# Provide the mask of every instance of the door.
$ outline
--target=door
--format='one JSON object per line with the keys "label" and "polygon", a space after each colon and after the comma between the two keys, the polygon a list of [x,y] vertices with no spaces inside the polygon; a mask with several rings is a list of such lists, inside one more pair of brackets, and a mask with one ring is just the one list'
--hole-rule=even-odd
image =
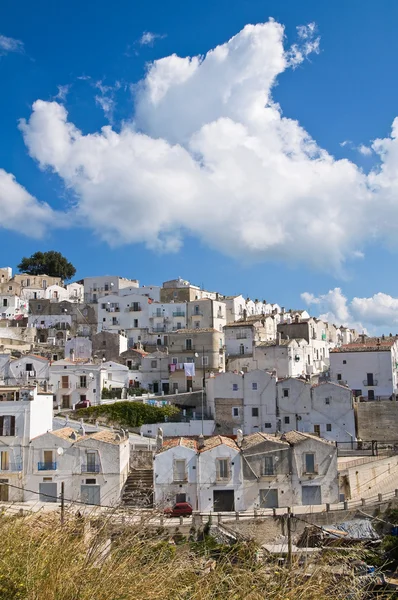
{"label": "door", "polygon": [[[63,389],[68,389],[69,387],[69,376],[62,376],[62,378],[61,385]],[[58,333],[57,336],[58,338]]]}
{"label": "door", "polygon": [[39,484],[39,494],[40,501],[45,502],[57,502],[58,498],[57,497],[57,483],[51,482],[43,482]]}
{"label": "door", "polygon": [[100,485],[81,485],[81,501],[87,504],[96,505],[100,505]]}
{"label": "door", "polygon": [[9,469],[9,452],[7,451],[2,451],[0,455],[0,467],[1,471],[8,471]]}
{"label": "door", "polygon": [[87,455],[87,472],[92,472],[92,473],[96,472],[96,453],[94,452],[88,452]]}
{"label": "door", "polygon": [[162,384],[162,390],[166,396],[167,395],[169,394],[169,383],[167,382],[163,383]]}
{"label": "door", "polygon": [[214,511],[216,512],[235,511],[234,500],[234,490],[213,490],[213,499]]}
{"label": "door", "polygon": [[184,493],[178,493],[180,494],[176,494],[175,504],[176,503],[186,502],[186,494]]}
{"label": "door", "polygon": [[153,393],[157,394],[159,391],[159,384],[158,382],[154,382],[153,385]]}
{"label": "door", "polygon": [[318,436],[320,436],[320,425],[314,425],[314,434]]}
{"label": "door", "polygon": [[43,454],[44,462],[44,468],[48,470],[52,470],[54,466],[53,463],[53,451],[44,450]]}
{"label": "door", "polygon": [[321,486],[302,486],[302,505],[317,505],[321,504]]}
{"label": "door", "polygon": [[65,409],[69,408],[70,407],[69,400],[70,402],[70,398],[69,395],[63,395],[62,398],[62,408]]}
{"label": "door", "polygon": [[8,502],[9,500],[9,491],[8,480],[6,479],[0,479],[0,502]]}
{"label": "door", "polygon": [[278,508],[278,489],[261,489],[260,492],[260,508]]}

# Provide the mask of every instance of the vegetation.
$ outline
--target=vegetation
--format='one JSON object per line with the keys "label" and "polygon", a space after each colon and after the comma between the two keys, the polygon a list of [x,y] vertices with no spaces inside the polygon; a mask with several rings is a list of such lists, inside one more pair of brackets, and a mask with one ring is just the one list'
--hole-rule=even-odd
{"label": "vegetation", "polygon": [[[290,570],[271,559],[260,560],[249,544],[239,543],[232,548],[219,546],[215,554],[213,547],[207,554],[206,540],[195,546],[180,534],[149,530],[144,524],[116,529],[111,524],[112,517],[93,520],[67,515],[64,526],[59,525],[59,515],[50,515],[0,518],[0,537],[2,544],[0,567],[0,600],[142,600],[221,600],[225,598],[232,600],[321,600],[329,598],[336,600],[361,600],[372,597],[355,585],[353,577],[335,577],[325,564],[319,564],[310,578],[304,575],[304,566],[296,566]],[[339,556],[339,565],[346,559]],[[383,594],[384,599],[393,595]]]}
{"label": "vegetation", "polygon": [[179,414],[179,409],[173,406],[156,407],[138,402],[123,401],[112,404],[109,404],[90,407],[76,411],[77,416],[82,418],[95,420],[100,417],[104,417],[109,421],[116,423],[122,426],[133,427],[139,427],[145,424],[150,424],[160,422],[164,422],[170,417]]}
{"label": "vegetation", "polygon": [[[101,397],[103,399],[121,399],[122,389],[120,388],[109,389],[104,387],[102,390]],[[147,390],[140,388],[132,387],[134,388],[128,388],[128,396],[141,396],[147,392]]]}
{"label": "vegetation", "polygon": [[18,266],[19,272],[31,275],[47,275],[53,277],[59,277],[64,281],[71,279],[75,275],[76,271],[75,267],[60,253],[55,251],[49,251],[45,252],[37,252],[29,257],[23,257],[20,264]]}

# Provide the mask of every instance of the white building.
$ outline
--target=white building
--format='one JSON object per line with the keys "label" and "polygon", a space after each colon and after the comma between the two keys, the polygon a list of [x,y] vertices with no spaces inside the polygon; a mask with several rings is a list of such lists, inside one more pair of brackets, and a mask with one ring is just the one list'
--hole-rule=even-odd
{"label": "white building", "polygon": [[127,288],[138,288],[140,283],[136,280],[131,280],[114,276],[99,276],[95,277],[88,277],[84,279],[84,300],[88,303],[97,303],[100,298],[107,295],[119,295],[120,290]]}
{"label": "white building", "polygon": [[77,282],[74,282],[67,285],[66,284],[66,289],[68,293],[68,298],[70,302],[75,302],[82,303],[84,300],[84,285],[81,284]]}
{"label": "white building", "polygon": [[54,395],[55,404],[63,408],[71,408],[79,402],[87,400],[93,405],[102,404],[102,394],[105,387],[108,390],[121,390],[122,397],[125,397],[127,389],[129,385],[129,371],[127,366],[118,363],[108,362],[97,364],[82,362],[73,362],[67,359],[54,362],[50,367],[50,382]]}
{"label": "white building", "polygon": [[45,296],[43,296],[53,302],[68,301],[70,300],[70,294],[66,287],[56,284],[47,287],[45,291]]}
{"label": "white building", "polygon": [[0,315],[2,319],[13,319],[19,315],[27,315],[28,309],[28,302],[22,300],[18,295],[9,293],[2,293],[0,296],[0,309],[1,313]]}
{"label": "white building", "polygon": [[78,501],[96,505],[115,506],[119,504],[122,489],[128,475],[130,450],[128,436],[122,432],[102,430],[88,434],[82,429],[77,432],[69,426],[65,428],[49,432],[34,438],[31,442],[26,474],[26,487],[25,500],[40,500],[46,502],[59,502],[62,481],[64,485],[64,494],[67,501]]}
{"label": "white building", "polygon": [[92,343],[90,339],[86,337],[74,337],[66,341],[65,346],[65,357],[66,357],[73,361],[78,359],[87,361],[91,359],[92,355]]}
{"label": "white building", "polygon": [[2,378],[7,385],[22,385],[26,384],[33,385],[37,384],[40,388],[45,389],[47,388],[49,381],[49,361],[45,358],[37,355],[27,354],[18,359],[10,358],[2,376]]}
{"label": "white building", "polygon": [[330,376],[332,381],[348,386],[353,391],[354,396],[369,400],[380,400],[389,399],[397,394],[398,390],[398,338],[393,336],[389,337],[371,338],[364,335],[350,344],[344,345],[331,351],[330,356]]}
{"label": "white building", "polygon": [[20,501],[24,500],[23,490],[30,452],[30,441],[52,428],[52,394],[39,394],[35,386],[0,386],[0,501]]}
{"label": "white building", "polygon": [[157,451],[154,462],[154,479],[155,503],[160,506],[186,501],[191,503],[193,508],[202,512],[240,511],[267,508],[339,502],[337,460],[337,450],[334,444],[311,435],[292,431],[282,436],[274,436],[258,433],[245,437],[238,430],[237,441],[218,435],[204,440],[200,435],[198,441],[188,438],[175,438],[163,441],[161,434],[157,439]]}

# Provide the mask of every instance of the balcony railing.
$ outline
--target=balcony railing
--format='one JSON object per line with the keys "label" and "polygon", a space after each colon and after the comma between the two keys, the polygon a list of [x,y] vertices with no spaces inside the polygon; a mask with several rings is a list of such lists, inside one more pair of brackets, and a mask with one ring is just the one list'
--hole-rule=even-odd
{"label": "balcony railing", "polygon": [[373,387],[378,385],[378,380],[374,379],[371,382],[367,380],[363,380],[363,385],[366,387]]}
{"label": "balcony railing", "polygon": [[188,475],[186,472],[185,474],[175,473],[173,477],[173,481],[176,482],[180,483],[183,482],[187,482],[188,480]]}
{"label": "balcony railing", "polygon": [[192,315],[192,317],[201,316],[203,316],[203,312],[201,311],[197,311],[197,312],[195,311]]}
{"label": "balcony railing", "polygon": [[22,463],[18,462],[10,462],[9,464],[3,467],[0,466],[0,471],[1,473],[8,472],[17,472],[22,471]]}
{"label": "balcony railing", "polygon": [[100,471],[100,465],[96,464],[95,465],[89,464],[83,464],[81,467],[81,472],[84,473],[99,473]]}
{"label": "balcony railing", "polygon": [[174,317],[185,317],[185,312],[181,311],[175,311],[177,312],[173,312],[172,315]]}
{"label": "balcony railing", "polygon": [[125,309],[127,310],[125,311],[130,312],[138,312],[142,311],[142,308],[141,307],[137,307],[131,306]]}
{"label": "balcony railing", "polygon": [[38,462],[38,469],[39,471],[43,471],[56,470],[57,468],[57,463],[55,462]]}

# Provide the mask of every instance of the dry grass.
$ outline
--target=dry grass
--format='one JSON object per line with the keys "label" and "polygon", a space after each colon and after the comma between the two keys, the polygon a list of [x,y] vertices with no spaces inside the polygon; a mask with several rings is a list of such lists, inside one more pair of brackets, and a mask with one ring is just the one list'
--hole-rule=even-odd
{"label": "dry grass", "polygon": [[[109,521],[89,525],[89,521],[69,516],[62,528],[56,514],[48,516],[33,516],[21,518],[0,517],[0,600],[234,600],[319,600],[324,598],[347,599],[349,579],[337,581],[323,568],[309,579],[302,578],[297,569],[293,571],[256,561],[250,546],[242,546],[232,554],[225,553],[215,561],[209,561],[204,545],[185,543],[173,545],[166,538],[143,531],[142,527],[126,528],[117,537]],[[364,598],[359,592],[349,598]]]}

